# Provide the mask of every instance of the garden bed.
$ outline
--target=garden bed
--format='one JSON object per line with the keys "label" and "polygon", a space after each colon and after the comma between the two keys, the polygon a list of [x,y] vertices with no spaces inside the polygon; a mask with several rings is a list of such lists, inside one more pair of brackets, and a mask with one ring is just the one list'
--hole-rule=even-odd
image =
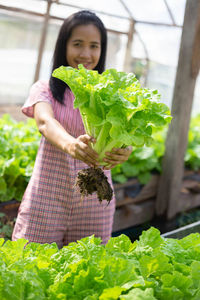
{"label": "garden bed", "polygon": [[[113,231],[114,232],[125,230],[132,227],[144,224],[153,220],[156,218],[155,209],[156,197],[157,189],[159,182],[159,175],[152,175],[152,177],[148,184],[143,185],[135,178],[132,179],[123,184],[114,184],[114,188],[116,196],[116,209],[114,218]],[[200,184],[200,172],[190,171],[186,170],[184,176],[182,186],[180,193],[180,198],[178,199],[176,204],[177,214],[189,211],[189,210],[194,209],[200,206],[200,192],[199,188]],[[0,203],[0,212],[5,214],[11,221],[16,218],[20,202],[15,200],[11,200],[6,202]]]}
{"label": "garden bed", "polygon": [[0,212],[5,214],[6,215],[10,218],[15,218],[17,216],[19,205],[20,207],[20,202],[15,200],[11,200],[9,201],[0,203]]}
{"label": "garden bed", "polygon": [[[140,225],[155,219],[156,198],[161,169],[161,163],[165,149],[164,145],[166,132],[164,131],[155,136],[155,143],[150,147],[144,147],[134,149],[128,161],[121,165],[119,165],[112,169],[112,177],[114,181],[114,187],[116,198],[116,210],[114,219],[113,232],[124,230],[133,226]],[[3,173],[1,179],[0,201],[4,201],[12,199],[16,199],[20,202],[31,175],[39,143],[40,136],[37,129],[34,121],[30,119],[27,123],[20,122],[16,122],[6,115],[0,120],[1,128],[2,149],[1,156],[1,161],[6,163],[2,167]],[[174,206],[175,213],[178,214],[200,206],[200,171],[195,171],[200,169],[199,148],[199,133],[200,115],[192,119],[187,152],[185,158],[185,165],[191,170],[185,170],[180,194]],[[0,204],[0,211],[12,218],[16,217],[18,208],[20,203],[16,201]],[[117,182],[126,182],[124,183],[115,183]]]}
{"label": "garden bed", "polygon": [[11,239],[12,233],[17,215],[20,202],[16,201],[17,200],[13,200],[9,201],[0,203],[0,238]]}
{"label": "garden bed", "polygon": [[0,298],[8,300],[19,299],[89,299],[99,300],[118,299],[122,300],[129,299],[147,299],[156,300],[160,299],[189,300],[198,300],[200,296],[199,278],[200,264],[200,234],[189,235],[182,240],[164,238],[156,228],[151,227],[148,231],[143,231],[138,240],[132,243],[128,237],[124,235],[109,239],[107,245],[101,245],[101,240],[92,236],[84,238],[59,249],[55,243],[50,244],[28,243],[23,238],[13,242],[0,240],[1,266],[0,272],[1,278]]}
{"label": "garden bed", "polygon": [[[114,185],[116,196],[116,210],[114,220],[113,230],[114,232],[126,229],[130,227],[139,225],[154,219],[156,215],[155,210],[156,197],[157,193],[157,189],[159,182],[159,175],[152,175],[151,180],[145,185],[141,185],[137,179],[129,180],[127,183]],[[176,211],[176,214],[182,213],[198,207],[200,206],[200,171],[196,172],[189,170],[185,170],[181,189],[179,198],[176,203],[175,207]]]}

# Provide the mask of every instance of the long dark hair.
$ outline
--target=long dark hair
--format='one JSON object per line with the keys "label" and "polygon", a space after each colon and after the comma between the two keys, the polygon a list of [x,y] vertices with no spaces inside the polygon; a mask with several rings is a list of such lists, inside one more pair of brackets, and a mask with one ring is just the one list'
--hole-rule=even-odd
{"label": "long dark hair", "polygon": [[[96,15],[95,13],[86,10],[82,10],[68,17],[64,22],[59,32],[53,56],[53,64],[52,71],[62,65],[65,66],[69,66],[69,65],[66,59],[66,48],[67,42],[71,35],[72,31],[76,26],[83,25],[93,24],[99,29],[101,36],[101,53],[99,61],[95,69],[101,74],[105,69],[106,52],[107,46],[107,33],[103,23]],[[67,86],[64,82],[56,78],[51,76],[50,79],[50,89],[52,93],[54,98],[61,103],[63,103],[63,98],[65,90]]]}

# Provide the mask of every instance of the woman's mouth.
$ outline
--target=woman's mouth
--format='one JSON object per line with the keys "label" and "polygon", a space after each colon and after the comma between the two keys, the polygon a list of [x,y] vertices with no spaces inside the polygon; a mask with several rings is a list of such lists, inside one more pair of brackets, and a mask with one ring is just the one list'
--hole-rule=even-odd
{"label": "woman's mouth", "polygon": [[78,65],[81,64],[87,69],[90,67],[91,63],[89,62],[79,62]]}
{"label": "woman's mouth", "polygon": [[86,68],[89,68],[90,64],[91,63],[86,63],[82,65]]}

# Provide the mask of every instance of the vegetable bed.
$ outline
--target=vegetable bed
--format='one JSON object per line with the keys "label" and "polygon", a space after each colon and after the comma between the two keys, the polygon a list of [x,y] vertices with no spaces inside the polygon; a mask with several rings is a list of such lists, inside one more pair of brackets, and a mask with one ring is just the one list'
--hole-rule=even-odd
{"label": "vegetable bed", "polygon": [[8,201],[13,199],[21,201],[23,195],[32,173],[37,151],[38,149],[40,138],[40,134],[33,119],[28,119],[27,122],[17,122],[10,117],[12,116],[5,114],[0,120],[0,202]]}
{"label": "vegetable bed", "polygon": [[[138,148],[133,148],[133,152],[127,161],[121,165],[116,166],[112,171],[112,177],[115,182],[124,183],[130,178],[134,177],[138,179],[141,184],[147,184],[151,178],[152,173],[160,174],[162,170],[162,159],[164,155],[165,151],[165,141],[167,132],[167,128],[165,128],[153,134],[154,141],[150,147],[145,146]],[[200,169],[200,129],[200,115],[195,115],[197,116],[191,118],[189,131],[188,136],[188,143],[184,159],[185,168],[191,170],[195,172]]]}
{"label": "vegetable bed", "polygon": [[[11,116],[5,114],[0,120],[0,199],[0,203],[14,199],[21,201],[24,192],[32,173],[36,155],[40,139],[40,135],[36,127],[35,120],[29,119],[25,122],[17,122],[11,118]],[[114,182],[122,184],[131,179],[135,178],[138,184],[144,185],[148,183],[152,177],[152,173],[160,175],[162,160],[165,150],[165,145],[166,129],[163,130],[158,132],[153,137],[155,142],[149,147],[145,146],[138,148],[134,148],[132,153],[127,162],[112,169],[112,177]],[[192,118],[188,138],[188,146],[185,157],[185,167],[195,172],[200,169],[200,144],[199,146],[200,134],[199,128],[200,126],[200,115]],[[117,189],[120,188],[118,184]]]}
{"label": "vegetable bed", "polygon": [[133,243],[124,235],[115,238],[111,238],[105,246],[101,244],[101,240],[92,236],[82,239],[59,250],[55,244],[44,244],[30,243],[24,247],[28,241],[21,239],[16,242],[0,240],[0,299],[4,300],[27,299],[45,299],[96,300],[111,299],[150,300],[156,299],[171,300],[191,300],[200,299],[200,233],[191,234],[180,240],[163,238],[157,228],[152,227],[148,230],[143,232],[139,239]]}

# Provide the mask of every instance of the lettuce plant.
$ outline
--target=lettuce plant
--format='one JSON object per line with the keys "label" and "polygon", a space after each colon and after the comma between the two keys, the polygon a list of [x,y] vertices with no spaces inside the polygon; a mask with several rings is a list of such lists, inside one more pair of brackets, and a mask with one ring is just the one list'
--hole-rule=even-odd
{"label": "lettuce plant", "polygon": [[[124,183],[130,178],[136,177],[141,184],[146,184],[150,180],[152,173],[161,173],[162,169],[162,161],[165,151],[165,142],[167,134],[167,125],[159,131],[153,132],[153,138],[154,142],[149,146],[137,147],[133,147],[133,151],[129,158],[124,164],[118,165],[112,169],[112,177],[115,182]],[[192,117],[190,122],[190,126],[188,134],[188,143],[184,159],[185,167],[198,173],[200,168],[200,133],[199,129],[200,125],[200,114]]]}
{"label": "lettuce plant", "polygon": [[200,114],[197,115],[192,117],[191,119],[189,131],[188,136],[188,144],[186,153],[184,161],[185,161],[185,166],[195,171],[198,171],[200,168],[200,142],[199,144],[200,138],[200,129],[199,131],[200,125]]}
{"label": "lettuce plant", "polygon": [[193,233],[180,240],[163,238],[158,230],[153,227],[143,232],[139,239],[132,243],[126,235],[111,238],[106,245],[102,245],[99,238],[92,236],[86,237],[68,245],[59,250],[55,243],[49,244],[29,243],[23,238],[16,241],[5,241],[0,239],[0,300],[44,299],[55,300],[156,300],[200,300],[200,233]]}
{"label": "lettuce plant", "polygon": [[137,178],[140,184],[147,184],[151,178],[153,172],[155,174],[160,174],[162,169],[162,161],[165,151],[165,142],[167,130],[167,126],[164,126],[161,131],[156,131],[153,135],[154,141],[151,146],[133,147],[133,150],[127,161],[114,167],[111,171],[112,173],[112,178],[114,182],[124,183],[128,181],[129,178]]}
{"label": "lettuce plant", "polygon": [[8,201],[14,199],[21,201],[23,194],[28,183],[33,170],[34,165],[37,152],[41,136],[33,119],[28,119],[27,122],[18,122],[13,119],[10,115],[6,114],[0,119],[0,202]]}
{"label": "lettuce plant", "polygon": [[83,65],[79,65],[79,69],[62,66],[54,70],[52,76],[60,79],[68,85],[75,96],[74,108],[79,108],[85,128],[86,133],[96,139],[96,143],[92,146],[99,155],[101,163],[106,151],[111,151],[113,147],[125,147],[131,145],[138,147],[151,144],[153,140],[152,136],[152,132],[169,123],[171,119],[169,108],[164,104],[160,102],[160,96],[157,90],[151,90],[146,88],[142,88],[139,82],[136,78],[134,74],[130,73],[120,72],[114,69],[108,69],[100,75],[97,71],[84,69]]}

